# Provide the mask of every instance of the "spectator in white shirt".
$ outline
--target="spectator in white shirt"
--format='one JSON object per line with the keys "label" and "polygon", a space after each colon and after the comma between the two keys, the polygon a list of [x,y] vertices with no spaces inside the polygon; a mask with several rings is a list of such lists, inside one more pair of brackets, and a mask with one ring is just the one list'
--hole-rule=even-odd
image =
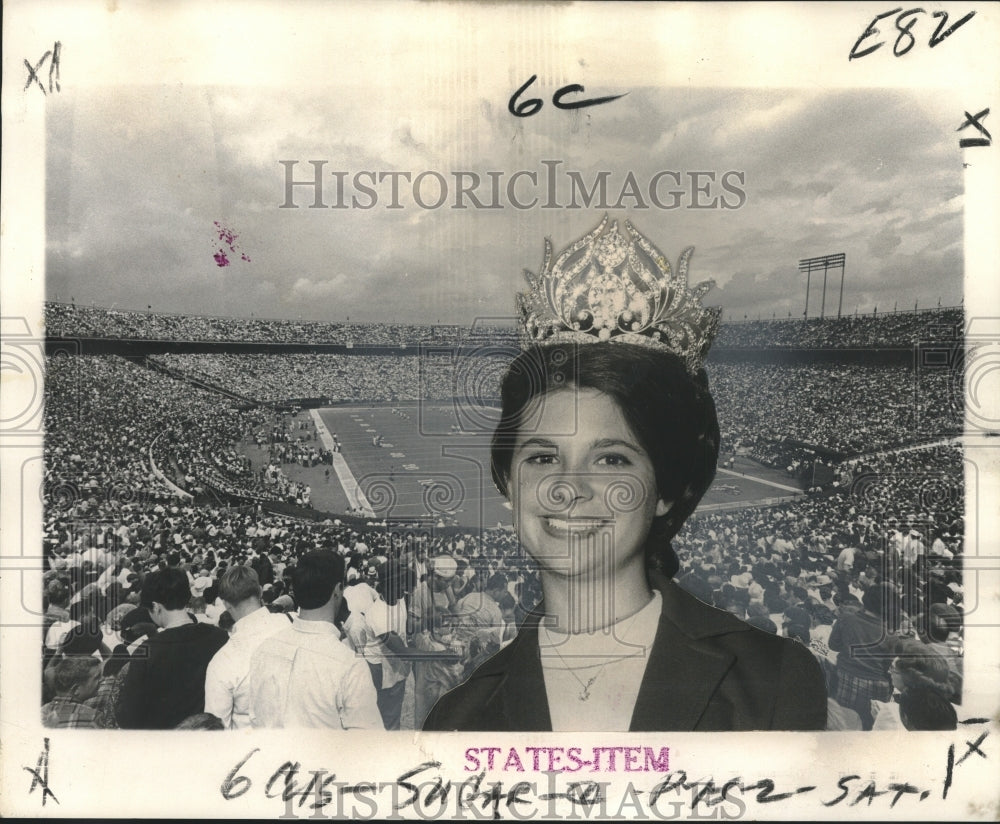
{"label": "spectator in white shirt", "polygon": [[261,588],[257,574],[250,566],[235,565],[226,570],[219,583],[220,597],[235,622],[229,641],[218,651],[211,661],[206,672],[205,695],[205,711],[220,717],[225,729],[240,729],[250,727],[250,668],[253,654],[265,639],[289,627],[289,620],[285,615],[273,613],[261,604]]}
{"label": "spectator in white shirt", "polygon": [[292,578],[293,595],[300,608],[290,627],[264,641],[253,655],[251,663],[251,722],[254,727],[285,728],[384,729],[371,674],[366,660],[341,642],[335,620],[343,599],[345,564],[343,557],[329,550],[316,550],[306,554],[297,562]]}
{"label": "spectator in white shirt", "polygon": [[377,691],[377,701],[385,728],[389,730],[400,729],[402,707],[406,680],[410,671],[410,658],[417,654],[404,641],[407,616],[405,601],[401,596],[390,605],[371,585],[362,582],[346,588],[345,597],[351,614],[344,624],[345,632],[355,649],[368,661]]}

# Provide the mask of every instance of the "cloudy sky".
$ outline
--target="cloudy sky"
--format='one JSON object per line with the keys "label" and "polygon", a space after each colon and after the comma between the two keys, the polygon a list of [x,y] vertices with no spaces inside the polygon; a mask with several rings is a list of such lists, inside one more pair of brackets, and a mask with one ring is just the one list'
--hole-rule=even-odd
{"label": "cloudy sky", "polygon": [[[955,102],[938,90],[792,88],[755,89],[621,82],[606,69],[598,74],[582,52],[550,80],[541,76],[522,97],[544,100],[533,117],[515,118],[507,110],[508,97],[533,73],[545,74],[545,66],[514,54],[473,69],[445,49],[414,55],[402,33],[393,49],[400,59],[348,70],[320,85],[283,80],[265,85],[158,83],[82,87],[49,99],[46,115],[46,262],[48,299],[89,304],[232,316],[468,323],[475,317],[508,316],[523,272],[540,266],[545,235],[560,250],[609,215],[630,220],[673,261],[687,245],[696,247],[690,279],[717,281],[708,303],[722,305],[728,317],[802,315],[806,280],[796,269],[799,258],[846,252],[843,312],[958,304],[962,297],[962,158],[955,145]],[[420,208],[410,184],[400,178],[399,208],[390,208],[390,179],[376,185],[379,201],[370,209],[352,205],[356,172],[442,174],[450,189],[442,208]],[[297,209],[285,209],[285,170],[280,160],[297,160],[295,180],[311,178],[310,160],[324,160],[324,202],[335,205],[340,171],[348,208],[310,209],[312,192],[296,188]],[[490,179],[500,180],[500,209],[454,209],[457,170],[480,175],[479,200],[490,203]],[[608,207],[570,208],[570,171],[589,185],[606,172]],[[551,105],[555,89],[576,81],[587,91],[565,99],[628,93],[608,104],[570,111]],[[515,209],[506,196],[509,177],[522,169],[538,176],[537,186],[522,174],[515,194],[524,202],[539,197],[533,208]],[[661,177],[660,199],[676,209],[659,209],[648,197],[649,181],[660,171],[679,172],[681,183]],[[545,161],[555,161],[558,208],[548,209]],[[693,193],[690,172],[712,172],[716,178],[705,195]],[[839,272],[828,283],[826,313],[837,313]],[[425,203],[438,199],[437,177],[428,175],[419,192]],[[814,278],[808,314],[819,314],[821,281]],[[618,196],[632,174],[642,199]],[[237,234],[231,249],[219,239],[215,222]],[[691,208],[718,199],[739,208]],[[745,201],[720,186],[726,172],[731,186],[745,193]],[[213,257],[222,248],[230,262],[221,268]]]}

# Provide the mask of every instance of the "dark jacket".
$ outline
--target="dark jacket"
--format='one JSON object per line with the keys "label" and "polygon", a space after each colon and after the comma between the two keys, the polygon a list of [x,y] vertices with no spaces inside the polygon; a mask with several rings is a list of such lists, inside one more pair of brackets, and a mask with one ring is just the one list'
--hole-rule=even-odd
{"label": "dark jacket", "polygon": [[[757,630],[729,613],[704,604],[669,580],[655,582],[663,597],[663,609],[629,727],[633,731],[823,730],[826,725],[827,701],[823,672],[811,652],[798,642]],[[538,644],[538,612],[528,617],[515,640],[479,667],[466,682],[441,697],[423,724],[424,731],[541,731],[552,730]]]}
{"label": "dark jacket", "polygon": [[191,623],[160,631],[149,637],[133,652],[116,712],[120,728],[157,729],[171,729],[191,715],[204,711],[204,689],[207,666],[215,654],[228,640],[228,634],[219,628],[203,623]]}

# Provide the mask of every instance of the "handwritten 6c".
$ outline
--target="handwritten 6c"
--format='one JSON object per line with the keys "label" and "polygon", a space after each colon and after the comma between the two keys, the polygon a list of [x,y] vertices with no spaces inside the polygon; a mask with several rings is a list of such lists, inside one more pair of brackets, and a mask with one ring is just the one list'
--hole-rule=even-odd
{"label": "handwritten 6c", "polygon": [[[584,92],[586,88],[579,84],[570,84],[560,88],[553,94],[552,101],[553,105],[559,109],[570,110],[599,105],[611,102],[622,97],[627,93],[588,99],[565,102],[563,98],[567,95]],[[538,98],[530,98],[517,103],[518,98],[538,77],[533,74],[522,86],[517,89],[508,101],[508,112],[517,117],[528,117],[538,112],[543,107],[543,101]]]}

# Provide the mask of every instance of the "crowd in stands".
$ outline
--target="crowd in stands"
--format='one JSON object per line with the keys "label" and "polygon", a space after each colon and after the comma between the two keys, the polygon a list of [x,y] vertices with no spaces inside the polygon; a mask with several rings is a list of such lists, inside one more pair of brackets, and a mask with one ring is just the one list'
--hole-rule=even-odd
{"label": "crowd in stands", "polygon": [[284,402],[290,399],[322,399],[330,404],[361,399],[377,402],[452,398],[455,394],[453,370],[449,368],[452,359],[444,356],[416,356],[315,354],[265,355],[227,354],[165,354],[152,356],[152,360],[176,375],[193,378],[206,384],[223,388],[258,403]]}
{"label": "crowd in stands", "polygon": [[791,440],[847,455],[890,448],[916,441],[958,435],[962,426],[962,409],[949,402],[954,376],[949,369],[928,369],[917,375],[912,368],[897,366],[867,366],[827,364],[801,365],[729,364],[709,364],[709,379],[722,427],[722,453],[744,450],[763,464],[785,468],[793,461],[803,459],[808,450],[786,443]]}
{"label": "crowd in stands", "polygon": [[[306,490],[295,479],[295,466],[333,460],[300,419],[265,408],[240,409],[222,395],[114,356],[49,358],[45,390],[43,721],[48,726],[103,728],[234,728],[303,722],[313,726],[416,728],[438,696],[509,639],[541,595],[537,575],[509,529],[432,529],[413,535],[366,520],[316,520],[269,512],[262,504],[283,498],[306,509]],[[959,433],[960,413],[948,405],[950,374],[923,375],[917,392],[913,372],[901,367],[709,365],[723,433],[723,456],[739,452],[784,469],[807,461],[802,443],[824,447],[830,472],[808,495],[771,506],[697,513],[673,542],[682,563],[677,579],[687,590],[762,629],[795,638],[811,649],[827,673],[830,729],[954,729],[962,703],[963,541],[962,452],[940,440]],[[371,401],[454,396],[449,361],[414,357],[169,355],[156,357],[173,374],[234,390],[259,403],[303,397]],[[289,634],[292,613],[305,614],[352,649],[339,686],[352,712],[318,714],[307,689],[276,697],[283,670],[270,638],[308,648],[311,639]],[[144,313],[99,314],[48,304],[63,328],[92,321],[88,334],[189,336],[204,323],[204,334],[250,336],[254,331],[198,317],[158,326]],[[272,463],[255,469],[236,446],[254,440]],[[339,575],[345,585],[343,602],[325,599],[323,587]],[[891,337],[921,333],[890,318],[883,331]],[[293,720],[274,711],[278,704],[298,706]]]}
{"label": "crowd in stands", "polygon": [[[351,728],[414,728],[441,694],[514,635],[518,623],[541,596],[536,574],[524,562],[516,543],[506,530],[446,536],[403,534],[375,526],[360,532],[338,522],[308,523],[247,508],[240,510],[180,505],[145,507],[130,504],[121,515],[121,525],[86,540],[50,543],[46,555],[43,663],[43,721],[49,726],[101,728],[170,728],[207,724],[219,728],[287,725],[253,703],[249,654],[239,677],[232,677],[233,662],[215,664],[217,655],[235,641],[246,646],[247,635],[231,634],[251,612],[257,615],[246,626],[266,622],[264,614],[282,614],[282,622],[269,621],[274,632],[290,627],[287,615],[306,608],[309,586],[296,578],[296,568],[318,552],[341,557],[345,601],[329,621],[367,665],[361,670],[378,712],[362,721],[346,712],[309,725]],[[243,596],[231,594],[234,574],[243,581]],[[253,668],[254,678],[266,665],[257,662]],[[257,693],[267,694],[267,677]]]}
{"label": "crowd in stands", "polygon": [[[961,410],[941,400],[949,396],[954,375],[947,369],[925,369],[918,377],[911,368],[899,366],[811,365],[717,364],[710,364],[709,376],[722,424],[722,452],[742,452],[767,465],[787,469],[792,475],[807,457],[809,444],[846,455],[898,446],[917,437],[931,438],[957,434],[961,427]],[[365,398],[376,401],[449,399],[456,394],[456,366],[448,358],[415,356],[354,356],[329,354],[261,355],[164,354],[151,357],[173,373],[222,387],[237,387],[244,397],[262,403],[310,397],[336,402]],[[498,387],[480,387],[480,399],[500,396]]]}
{"label": "crowd in stands", "polygon": [[[127,310],[52,302],[45,302],[45,329],[49,337],[84,337],[194,341],[231,341],[269,343],[298,343],[412,346],[422,343],[517,346],[517,334],[514,325],[478,325],[473,328],[455,325],[413,325],[386,323],[356,323],[198,316]],[[799,319],[795,318],[722,323],[715,348],[754,348],[763,347],[806,348],[907,347],[925,341],[949,341],[961,336],[965,321],[962,308],[940,308],[917,311],[878,312],[837,317]]]}
{"label": "crowd in stands", "polygon": [[713,347],[720,348],[756,348],[760,347],[807,348],[907,347],[924,342],[952,341],[961,337],[964,326],[964,314],[961,308],[939,308],[910,312],[875,312],[862,315],[804,319],[794,318],[722,323]]}
{"label": "crowd in stands", "polygon": [[[312,523],[265,513],[258,508],[216,508],[177,504],[128,504],[118,509],[116,524],[86,535],[69,531],[49,538],[46,550],[43,720],[53,726],[170,728],[199,725],[219,729],[290,724],[274,714],[265,659],[241,647],[290,630],[287,616],[300,609],[317,621],[302,593],[312,592],[294,571],[317,551],[341,557],[345,599],[327,622],[363,662],[364,711],[295,720],[306,725],[397,729],[417,726],[438,697],[514,636],[519,621],[540,599],[539,579],[509,529],[408,533],[374,524],[358,528],[336,522]],[[913,481],[920,471],[933,480],[962,463],[959,450],[938,447],[898,453],[850,465],[855,477],[850,487],[771,507],[695,515],[674,543],[682,564],[677,580],[685,589],[761,629],[797,639],[815,654],[827,675],[830,729],[954,729],[962,701],[962,494],[948,496]],[[254,631],[216,661],[237,638],[247,616]],[[873,487],[862,482],[874,474],[881,480]],[[164,575],[172,577],[171,592],[164,592]],[[233,575],[244,583],[234,591]]]}
{"label": "crowd in stands", "polygon": [[196,341],[232,341],[262,343],[302,343],[402,347],[422,343],[469,344],[504,341],[512,345],[518,344],[514,327],[478,327],[472,331],[462,326],[335,322],[200,316],[119,309],[52,302],[45,302],[45,328],[47,337],[85,337],[123,339]]}
{"label": "crowd in stands", "polygon": [[[730,611],[762,629],[798,638],[815,653],[827,676],[831,729],[872,729],[872,700],[884,705],[899,697],[890,670],[896,664],[920,668],[942,656],[947,663],[937,684],[939,713],[954,727],[955,705],[961,704],[964,502],[961,480],[963,462],[961,450],[954,446],[938,446],[890,453],[847,462],[840,467],[845,481],[823,492],[775,506],[723,512],[696,513],[674,542],[681,561],[678,583],[703,600]],[[899,729],[898,706],[891,706],[876,728],[889,729],[892,712]],[[849,649],[862,643],[872,645],[857,659]]]}

